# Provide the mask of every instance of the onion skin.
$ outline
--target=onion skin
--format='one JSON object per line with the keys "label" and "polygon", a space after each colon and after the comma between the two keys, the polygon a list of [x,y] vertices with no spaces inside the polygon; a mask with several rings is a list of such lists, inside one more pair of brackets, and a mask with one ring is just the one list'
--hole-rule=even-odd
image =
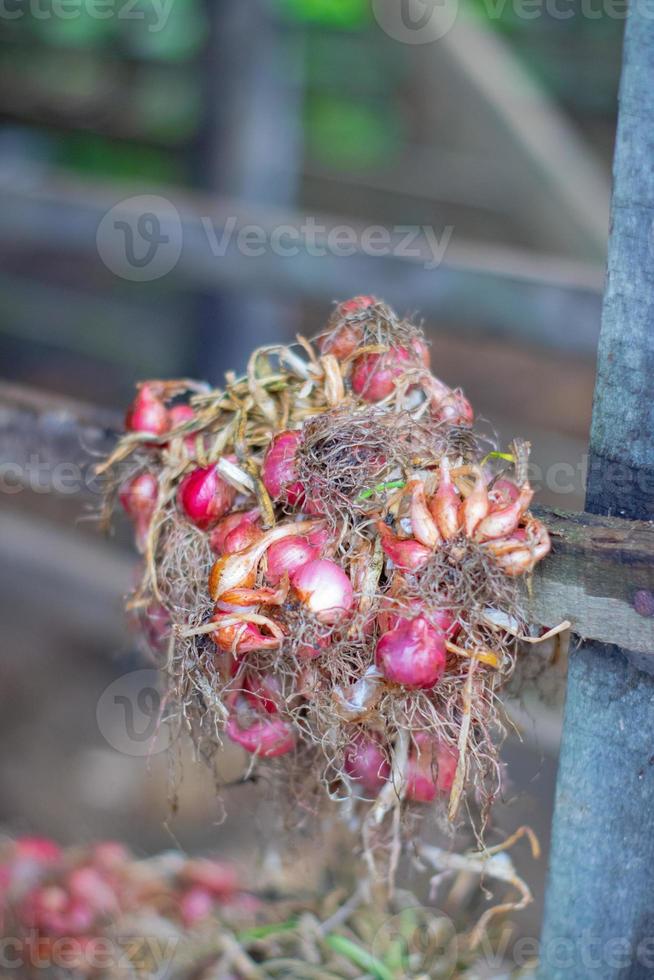
{"label": "onion skin", "polygon": [[125,422],[125,427],[128,432],[148,433],[154,435],[159,436],[167,432],[170,426],[169,413],[155,386],[144,382],[140,387],[136,396],[126,413]]}
{"label": "onion skin", "polygon": [[[169,426],[171,431],[194,419],[195,413],[192,407],[187,404],[178,404],[173,406],[168,410]],[[190,456],[194,456],[196,451],[196,443],[197,433],[190,433],[184,436],[184,444]]]}
{"label": "onion skin", "polygon": [[334,317],[343,317],[352,315],[358,313],[375,305],[378,301],[374,296],[368,295],[360,295],[339,304],[335,312]]}
{"label": "onion skin", "polygon": [[301,567],[319,556],[319,548],[312,546],[307,538],[299,536],[290,536],[272,544],[267,551],[267,570],[266,575],[271,584],[278,584],[285,575],[292,577]]}
{"label": "onion skin", "polygon": [[317,345],[322,355],[331,354],[339,360],[345,360],[352,355],[363,339],[363,332],[361,324],[357,322],[340,322],[347,318],[352,318],[376,304],[377,300],[372,296],[358,296],[341,303],[337,306],[330,320],[331,328],[318,338]]}
{"label": "onion skin", "polygon": [[491,504],[490,509],[493,511],[501,509],[514,502],[518,499],[520,492],[520,488],[511,480],[504,478],[496,480],[489,494]]}
{"label": "onion skin", "polygon": [[525,528],[519,528],[508,537],[493,540],[486,542],[485,546],[493,555],[497,564],[502,568],[507,575],[514,577],[525,574],[533,569],[536,563],[546,556],[551,548],[551,540],[548,532],[543,524],[531,515],[527,515]]}
{"label": "onion skin", "polygon": [[245,520],[240,523],[231,531],[227,535],[225,539],[224,550],[224,554],[234,554],[244,550],[261,539],[263,533],[260,527],[253,521],[249,521]]}
{"label": "onion skin", "polygon": [[135,541],[137,549],[142,553],[145,549],[151,521],[155,510],[158,498],[158,486],[155,477],[150,473],[145,471],[123,484],[119,491],[119,499],[125,511],[135,521]]}
{"label": "onion skin", "polygon": [[[250,753],[266,758],[272,758],[287,754],[295,749],[295,735],[290,725],[281,718],[272,716],[251,719],[238,717],[243,714],[236,705],[226,723],[226,733],[230,739]],[[241,726],[241,720],[250,722],[246,727]]]}
{"label": "onion skin", "polygon": [[492,511],[477,527],[474,536],[475,540],[482,542],[490,539],[502,537],[511,533],[517,528],[522,517],[528,508],[534,493],[529,484],[525,483],[521,489],[518,498],[504,507]]}
{"label": "onion skin", "polygon": [[469,426],[474,422],[474,412],[470,403],[459,389],[453,390],[437,377],[429,377],[424,384],[425,390],[430,402],[430,411],[433,418],[437,421],[446,423],[450,425]]}
{"label": "onion skin", "polygon": [[119,490],[119,500],[126,513],[134,520],[151,518],[155,510],[158,497],[158,485],[155,476],[148,471],[144,471],[124,483]]}
{"label": "onion skin", "polygon": [[479,524],[488,514],[490,509],[490,503],[486,481],[481,469],[477,467],[475,474],[475,485],[470,493],[461,504],[459,518],[465,534],[470,539]]}
{"label": "onion skin", "polygon": [[339,360],[346,360],[357,348],[361,343],[364,333],[359,325],[346,323],[320,338],[317,343],[322,355],[331,354]]}
{"label": "onion skin", "polygon": [[214,526],[218,521],[231,507],[235,497],[235,490],[220,477],[215,464],[206,468],[197,468],[185,476],[179,486],[178,495],[179,506],[188,519],[201,530],[207,530]]}
{"label": "onion skin", "polygon": [[368,735],[360,734],[350,743],[345,753],[344,768],[348,775],[357,780],[367,792],[375,795],[390,778],[391,768],[378,739]]}
{"label": "onion skin", "polygon": [[252,670],[245,673],[242,682],[245,696],[255,708],[262,709],[268,714],[276,714],[279,710],[281,699],[281,689],[279,680],[271,673],[261,674]]}
{"label": "onion skin", "polygon": [[262,480],[268,492],[273,500],[285,502],[292,506],[300,504],[304,498],[304,488],[297,478],[296,452],[301,441],[301,432],[288,430],[280,433],[274,438],[265,455],[262,470]]}
{"label": "onion skin", "polygon": [[362,355],[355,361],[352,376],[352,388],[355,394],[364,400],[370,402],[377,402],[389,396],[395,390],[395,383],[411,363],[412,358],[408,350],[402,347],[398,347],[382,353],[370,353]]}
{"label": "onion skin", "polygon": [[440,466],[440,481],[436,493],[429,502],[429,508],[443,538],[447,540],[457,535],[460,529],[459,509],[461,502],[460,496],[451,479],[449,471],[449,464],[447,458],[443,457]]}
{"label": "onion skin", "polygon": [[453,785],[459,756],[458,750],[423,732],[418,732],[413,737],[416,744],[412,747],[407,764],[406,773],[406,798],[410,801],[428,803],[440,796],[449,794]]}
{"label": "onion skin", "polygon": [[299,660],[307,661],[315,659],[321,656],[331,645],[331,637],[327,636],[316,638],[313,646],[308,644],[301,644],[297,649],[297,656]]}
{"label": "onion skin", "polygon": [[456,391],[452,391],[436,406],[432,406],[432,415],[437,421],[444,422],[450,425],[469,426],[473,424],[474,420],[474,411],[470,403],[461,392]]}
{"label": "onion skin", "polygon": [[224,652],[240,655],[263,649],[274,649],[280,645],[280,638],[270,635],[265,635],[256,624],[244,621],[229,625],[221,626],[221,620],[228,620],[234,616],[227,611],[219,610],[212,617],[212,621],[217,623],[217,629],[211,633],[211,637],[218,648]]}
{"label": "onion skin", "polygon": [[407,571],[414,572],[421,568],[429,560],[433,551],[412,538],[408,539],[399,539],[382,521],[378,521],[377,527],[381,540],[382,548],[387,557],[391,559],[396,567]]}
{"label": "onion skin", "polygon": [[335,624],[345,617],[352,608],[354,601],[353,590],[350,580],[340,566],[328,559],[316,559],[302,566],[293,576],[291,580],[294,588],[301,600],[320,622],[328,624]]}
{"label": "onion skin", "polygon": [[410,491],[411,496],[410,513],[411,524],[413,535],[420,544],[432,550],[443,542],[437,525],[428,508],[425,493],[424,485],[421,481],[417,480],[407,485],[406,489]]}
{"label": "onion skin", "polygon": [[387,680],[410,689],[428,689],[433,687],[444,673],[446,662],[445,636],[442,631],[435,629],[423,615],[411,620],[401,619],[394,629],[384,634],[378,642],[376,650],[376,662]]}
{"label": "onion skin", "polygon": [[[214,553],[219,556],[225,554],[234,553],[233,545],[240,540],[238,536],[231,538],[231,533],[244,525],[257,525],[259,518],[259,512],[258,507],[248,511],[230,513],[221,519],[211,531],[209,539],[210,545]],[[227,543],[229,538],[231,548]],[[253,544],[253,539],[247,543]]]}
{"label": "onion skin", "polygon": [[140,616],[140,624],[149,646],[155,651],[162,652],[166,649],[171,635],[172,625],[170,616],[164,605],[152,600]]}
{"label": "onion skin", "polygon": [[266,551],[273,543],[285,537],[310,532],[315,527],[311,520],[293,524],[279,525],[265,532],[260,539],[241,552],[220,555],[214,563],[209,573],[209,595],[214,601],[219,599],[226,593],[236,588],[252,588],[256,581],[258,564]]}

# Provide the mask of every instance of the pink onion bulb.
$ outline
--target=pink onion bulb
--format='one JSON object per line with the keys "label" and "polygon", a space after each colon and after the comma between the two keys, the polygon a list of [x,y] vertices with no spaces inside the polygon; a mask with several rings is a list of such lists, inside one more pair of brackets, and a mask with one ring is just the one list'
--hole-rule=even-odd
{"label": "pink onion bulb", "polygon": [[37,887],[27,893],[22,902],[19,911],[19,916],[22,925],[36,929],[48,935],[74,937],[91,930],[96,919],[96,912],[87,902],[72,897],[62,885],[51,884]]}
{"label": "pink onion bulb", "polygon": [[279,679],[271,673],[260,674],[253,670],[246,672],[242,682],[246,698],[255,708],[262,709],[269,714],[274,714],[278,712],[281,699],[281,685]]}
{"label": "pink onion bulb", "polygon": [[459,390],[454,390],[444,397],[443,400],[437,403],[432,403],[431,411],[435,419],[453,426],[470,426],[474,421],[474,411],[468,399]]}
{"label": "pink onion bulb", "polygon": [[179,913],[183,923],[187,928],[191,928],[198,923],[204,921],[212,915],[217,901],[212,894],[203,888],[193,887],[184,891],[179,898]]}
{"label": "pink onion bulb", "polygon": [[351,610],[354,603],[353,589],[350,580],[340,566],[328,559],[317,559],[309,562],[298,569],[292,577],[292,584],[301,600],[320,622],[331,624],[338,622]]}
{"label": "pink onion bulb", "polygon": [[137,394],[127,411],[125,419],[125,427],[127,431],[149,433],[156,435],[161,435],[168,431],[170,424],[168,412],[163,401],[154,385],[145,383],[140,386]]}
{"label": "pink onion bulb", "polygon": [[295,748],[295,737],[292,727],[284,720],[277,716],[258,717],[251,712],[244,712],[241,707],[243,699],[238,700],[226,724],[226,733],[230,739],[244,748],[247,752],[254,753],[264,758],[272,758],[287,754]]}
{"label": "pink onion bulb", "polygon": [[84,866],[73,869],[69,874],[67,880],[68,890],[73,899],[86,903],[98,913],[108,913],[115,910],[117,906],[117,897],[106,876],[97,869],[90,866]]}
{"label": "pink onion bulb", "polygon": [[193,409],[190,405],[181,403],[173,406],[168,410],[168,415],[171,426],[171,428],[176,428],[187,422],[188,422],[195,418],[195,413]]}
{"label": "pink onion bulb", "polygon": [[459,755],[458,750],[423,732],[419,732],[413,736],[415,744],[409,755],[406,771],[406,798],[416,802],[431,802],[439,795],[445,795],[450,792],[455,778]]}
{"label": "pink onion bulb", "polygon": [[62,847],[50,839],[36,836],[24,836],[18,838],[14,843],[15,857],[21,860],[32,861],[38,864],[41,863],[46,864],[58,861],[63,856]]}
{"label": "pink onion bulb", "polygon": [[338,316],[343,317],[358,313],[375,305],[378,301],[374,296],[368,295],[361,295],[345,301],[339,304],[335,312],[334,317]]}
{"label": "pink onion bulb", "polygon": [[491,505],[491,510],[495,510],[503,508],[515,502],[518,498],[520,494],[520,488],[512,481],[505,478],[500,478],[494,482],[492,489],[489,494]]}
{"label": "pink onion bulb", "polygon": [[274,543],[267,549],[267,579],[275,586],[286,574],[290,577],[304,565],[320,556],[319,548],[312,546],[307,538],[299,536],[290,536]]}
{"label": "pink onion bulb", "polygon": [[135,541],[137,548],[141,553],[145,551],[151,520],[155,510],[158,497],[158,487],[156,479],[152,474],[146,471],[134,477],[123,485],[119,491],[119,499],[126,513],[131,517],[135,524]]}
{"label": "pink onion bulb", "polygon": [[361,734],[354,738],[346,750],[345,754],[344,767],[347,774],[360,782],[364,789],[368,792],[376,794],[389,778],[391,770],[390,765],[378,739],[371,735]]}
{"label": "pink onion bulb", "polygon": [[[170,429],[173,430],[194,419],[195,413],[192,407],[187,404],[178,404],[173,406],[168,410],[168,414]],[[197,433],[189,433],[184,438],[184,443],[190,456],[194,456],[196,452],[196,445]]]}
{"label": "pink onion bulb", "polygon": [[233,618],[233,611],[228,611],[217,609],[211,620],[217,624],[216,630],[211,633],[211,637],[218,648],[227,653],[233,653],[239,655],[262,649],[273,649],[280,645],[279,638],[262,632],[258,625],[251,622],[243,621],[237,622],[230,625],[221,625],[222,620],[229,620]]}
{"label": "pink onion bulb", "polygon": [[209,530],[227,512],[232,505],[235,495],[235,490],[220,477],[215,464],[206,468],[198,468],[186,475],[180,484],[178,492],[178,501],[181,509],[191,522],[202,530]]}
{"label": "pink onion bulb", "polygon": [[385,398],[393,392],[395,387],[395,381],[403,374],[411,360],[411,356],[407,348],[397,347],[383,353],[371,353],[362,355],[355,361],[352,376],[352,388],[355,394],[369,402],[376,402]]}
{"label": "pink onion bulb", "polygon": [[413,572],[419,570],[429,559],[433,553],[431,549],[421,544],[415,538],[399,539],[382,520],[377,523],[377,528],[380,535],[382,548],[387,557],[399,568]]}
{"label": "pink onion bulb", "polygon": [[301,439],[301,432],[288,430],[278,434],[273,440],[265,455],[262,470],[262,480],[268,492],[274,500],[279,500],[294,506],[300,503],[304,496],[304,488],[297,478],[296,452]]}
{"label": "pink onion bulb", "polygon": [[171,635],[172,623],[169,613],[163,605],[153,600],[148,605],[140,617],[141,627],[149,645],[153,650],[163,652],[166,648]]}
{"label": "pink onion bulb", "polygon": [[357,296],[338,305],[333,314],[330,323],[334,324],[333,329],[329,330],[318,339],[318,346],[322,354],[331,354],[340,360],[344,360],[350,356],[360,344],[363,338],[362,326],[356,322],[340,323],[344,318],[351,317],[374,305],[377,301],[373,296]]}
{"label": "pink onion bulb", "polygon": [[[233,546],[238,543],[246,537],[250,537],[247,526],[257,526],[259,518],[259,511],[257,507],[249,511],[240,511],[231,513],[220,519],[211,532],[209,538],[210,545],[214,553],[218,555],[229,554],[248,546],[259,538],[253,538],[239,548]],[[231,537],[234,531],[239,532]]]}
{"label": "pink onion bulb", "polygon": [[352,354],[360,344],[363,336],[362,330],[358,324],[350,324],[346,323],[318,339],[318,346],[322,355],[331,354],[339,360],[344,360]]}
{"label": "pink onion bulb", "polygon": [[144,519],[150,520],[155,510],[158,496],[158,485],[155,476],[151,473],[145,471],[124,482],[119,490],[119,500],[124,510],[133,520]]}
{"label": "pink onion bulb", "polygon": [[187,861],[184,865],[179,874],[180,881],[187,885],[202,888],[217,898],[224,899],[233,895],[238,889],[239,881],[236,869],[231,865],[208,858],[195,858]]}
{"label": "pink onion bulb", "polygon": [[395,628],[381,637],[376,647],[376,661],[387,680],[411,689],[432,688],[444,673],[446,661],[445,636],[442,631],[433,627],[423,615],[410,619],[401,619]]}
{"label": "pink onion bulb", "polygon": [[321,656],[326,649],[330,646],[332,641],[330,636],[320,636],[308,643],[303,643],[298,646],[296,654],[299,659],[304,661],[316,659]]}

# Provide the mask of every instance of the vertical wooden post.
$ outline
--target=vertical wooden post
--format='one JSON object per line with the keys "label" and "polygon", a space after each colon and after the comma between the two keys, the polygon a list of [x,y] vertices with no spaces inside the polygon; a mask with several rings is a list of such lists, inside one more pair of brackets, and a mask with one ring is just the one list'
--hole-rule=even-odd
{"label": "vertical wooden post", "polygon": [[[541,948],[540,976],[545,980],[618,980],[638,980],[654,976],[654,675],[640,669],[650,656],[638,662],[626,651],[589,642],[571,656],[556,800],[550,873]],[[591,512],[646,519],[654,517],[654,12],[643,3],[630,3],[625,40],[614,173],[611,234],[590,448],[587,508]]]}

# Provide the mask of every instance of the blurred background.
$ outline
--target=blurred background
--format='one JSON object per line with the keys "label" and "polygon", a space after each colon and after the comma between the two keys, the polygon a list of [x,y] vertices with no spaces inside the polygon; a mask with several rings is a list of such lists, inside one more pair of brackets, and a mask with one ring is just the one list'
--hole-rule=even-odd
{"label": "blurred background", "polygon": [[[259,796],[248,786],[229,799],[226,823],[204,770],[187,765],[179,814],[168,813],[165,757],[144,758],[116,748],[98,726],[95,706],[110,682],[143,665],[120,609],[135,564],[125,534],[106,542],[83,516],[96,501],[90,488],[54,480],[47,457],[71,414],[92,415],[72,402],[99,405],[109,427],[141,378],[189,375],[220,383],[225,369],[242,369],[252,346],[320,329],[335,300],[370,292],[424,318],[436,373],[463,390],[504,439],[519,433],[532,441],[540,503],[574,509],[583,506],[583,476],[600,314],[624,10],[587,0],[402,0],[75,0],[6,0],[0,11],[0,312],[2,515],[2,657],[0,661],[0,826],[49,834],[67,841],[122,836],[143,853],[174,844],[239,851],[259,833]],[[525,738],[508,746],[515,804],[500,813],[503,830],[529,820],[547,845],[562,698],[560,677],[516,709]],[[545,864],[521,866],[540,898]],[[539,903],[521,921],[521,929],[537,935]],[[36,437],[23,428],[43,408],[47,415]],[[102,449],[103,433],[92,429],[89,448]]]}

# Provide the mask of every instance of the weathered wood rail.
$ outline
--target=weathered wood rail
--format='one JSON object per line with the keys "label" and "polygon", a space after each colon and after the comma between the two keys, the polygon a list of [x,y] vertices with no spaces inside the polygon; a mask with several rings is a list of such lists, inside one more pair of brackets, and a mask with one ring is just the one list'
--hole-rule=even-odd
{"label": "weathered wood rail", "polygon": [[[536,569],[532,589],[526,601],[533,622],[550,628],[567,618],[578,636],[618,645],[640,654],[654,653],[654,616],[643,615],[648,609],[644,594],[651,595],[654,604],[654,523],[641,521],[631,522],[613,518],[538,508],[538,513],[552,533],[552,555]],[[105,452],[111,446],[121,420],[111,412],[61,398],[47,397],[24,387],[0,384],[0,487],[13,492],[21,485],[29,488],[37,475],[39,492],[45,491],[96,498],[99,489],[92,477],[93,453]],[[62,473],[62,467],[72,468]]]}
{"label": "weathered wood rail", "polygon": [[[643,662],[654,653],[654,646],[636,662],[627,655],[628,635],[617,636],[611,648],[589,632],[589,640],[570,656],[563,735],[560,755],[539,973],[540,980],[644,980],[654,975],[654,825],[650,817],[654,806],[654,676],[642,670]],[[590,445],[586,509],[596,514],[618,513],[633,520],[634,532],[654,514],[654,403],[651,396],[654,373],[654,283],[652,278],[654,210],[654,19],[640,3],[629,4],[624,46],[614,170],[614,181],[606,289],[604,298]],[[627,561],[614,568],[615,589],[628,580],[633,595],[632,566]],[[638,597],[640,611],[651,613],[651,590]],[[643,618],[642,637],[652,644]],[[633,538],[623,553],[633,557]]]}

